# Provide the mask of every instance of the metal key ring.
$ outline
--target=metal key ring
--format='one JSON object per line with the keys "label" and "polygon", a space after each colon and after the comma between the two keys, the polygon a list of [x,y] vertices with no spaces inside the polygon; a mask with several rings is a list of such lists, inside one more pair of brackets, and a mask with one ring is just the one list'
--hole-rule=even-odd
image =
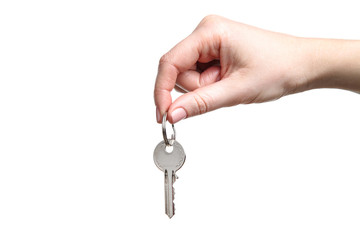
{"label": "metal key ring", "polygon": [[176,133],[175,131],[174,124],[172,124],[173,134],[172,134],[170,139],[167,138],[166,127],[167,116],[167,112],[165,112],[163,116],[162,123],[162,128],[163,138],[166,145],[167,146],[172,146],[174,144],[176,137]]}

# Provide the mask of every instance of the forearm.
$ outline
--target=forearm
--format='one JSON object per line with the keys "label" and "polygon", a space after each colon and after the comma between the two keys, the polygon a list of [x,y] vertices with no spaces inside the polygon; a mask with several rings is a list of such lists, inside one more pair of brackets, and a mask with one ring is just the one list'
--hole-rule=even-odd
{"label": "forearm", "polygon": [[308,80],[308,89],[321,88],[336,88],[354,91],[360,93],[360,41],[350,40],[315,39],[308,39],[307,41],[311,42],[310,53],[312,60],[307,63],[309,67]]}

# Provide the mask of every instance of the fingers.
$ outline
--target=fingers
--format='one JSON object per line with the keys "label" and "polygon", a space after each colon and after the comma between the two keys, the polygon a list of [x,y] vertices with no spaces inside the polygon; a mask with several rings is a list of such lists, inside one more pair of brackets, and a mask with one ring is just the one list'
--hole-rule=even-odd
{"label": "fingers", "polygon": [[176,80],[179,74],[191,68],[196,63],[199,58],[201,43],[201,38],[198,38],[194,32],[193,34],[188,37],[181,42],[161,58],[159,65],[158,74],[156,80],[154,92],[154,97],[156,106],[158,110],[157,117],[157,121],[159,122],[162,120],[158,118],[159,114],[161,117],[168,109],[172,102],[170,93],[175,86]]}
{"label": "fingers", "polygon": [[213,66],[219,66],[220,68],[221,64],[220,66],[220,61],[216,59],[217,60],[213,60],[209,62],[197,62],[196,66],[195,67],[198,71],[202,72],[207,69]]}
{"label": "fingers", "polygon": [[[219,59],[220,39],[217,34],[205,28],[197,28],[192,34],[178,44],[160,59],[159,67],[155,85],[154,95],[155,103],[157,107],[157,120],[160,124],[161,118],[158,116],[162,116],[168,109],[172,103],[171,92],[174,87],[178,77],[180,74],[193,69],[195,70],[197,62],[209,62],[215,59]],[[199,87],[202,80],[206,84],[213,82],[218,72],[218,68],[213,68],[199,77],[195,76],[189,77],[197,80]],[[191,89],[195,89],[196,85],[191,87]]]}
{"label": "fingers", "polygon": [[176,82],[181,86],[187,90],[192,91],[198,88],[209,85],[215,82],[220,80],[220,71],[221,71],[219,66],[212,66],[204,71],[204,72],[200,73],[197,71],[193,70],[189,70],[182,73],[178,75]]}
{"label": "fingers", "polygon": [[237,97],[239,90],[233,87],[231,81],[222,80],[198,89],[192,92],[187,93],[179,97],[170,107],[168,113],[168,118],[171,123],[175,123],[185,118],[205,113],[222,107],[229,106],[236,104],[234,101],[239,98]]}

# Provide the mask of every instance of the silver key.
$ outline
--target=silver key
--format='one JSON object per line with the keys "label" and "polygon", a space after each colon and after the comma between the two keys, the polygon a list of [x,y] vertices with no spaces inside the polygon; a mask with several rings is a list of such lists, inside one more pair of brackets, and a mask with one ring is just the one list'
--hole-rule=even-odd
{"label": "silver key", "polygon": [[185,161],[186,157],[184,150],[178,142],[174,140],[172,143],[172,149],[171,153],[166,151],[166,143],[163,141],[159,143],[156,147],[154,151],[154,161],[156,165],[160,170],[164,172],[165,190],[165,211],[169,218],[172,218],[175,213],[175,209],[173,199],[174,201],[174,191],[173,184],[177,178],[176,173],[183,165]]}

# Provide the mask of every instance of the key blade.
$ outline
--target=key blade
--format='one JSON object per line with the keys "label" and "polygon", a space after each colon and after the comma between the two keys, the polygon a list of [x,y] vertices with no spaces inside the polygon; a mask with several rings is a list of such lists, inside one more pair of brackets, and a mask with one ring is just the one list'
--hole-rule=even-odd
{"label": "key blade", "polygon": [[174,176],[174,171],[170,170],[165,170],[165,209],[166,215],[171,219],[175,214],[174,201],[174,190],[173,186],[174,180],[173,182]]}

